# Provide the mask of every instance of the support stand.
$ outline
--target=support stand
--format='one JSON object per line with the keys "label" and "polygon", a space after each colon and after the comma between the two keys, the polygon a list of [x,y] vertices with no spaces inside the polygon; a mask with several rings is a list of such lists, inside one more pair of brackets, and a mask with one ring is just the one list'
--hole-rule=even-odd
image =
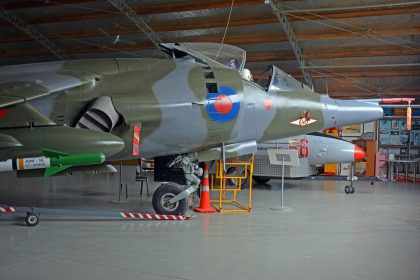
{"label": "support stand", "polygon": [[[252,211],[252,178],[254,162],[254,154],[252,154],[250,161],[243,161],[238,158],[230,159],[226,162],[220,160],[216,162],[216,174],[212,175],[211,180],[211,186],[210,191],[218,191],[218,199],[213,199],[210,201],[212,206],[219,212],[243,213]],[[239,192],[245,188],[248,190],[247,198],[247,202],[240,202],[238,199]],[[227,170],[233,167],[236,171],[235,174],[229,174],[224,170],[227,166]],[[226,183],[228,179],[235,183],[233,186]],[[228,194],[229,198],[226,197]]]}
{"label": "support stand", "polygon": [[274,207],[269,209],[273,210],[286,212],[290,212],[294,209],[293,208],[285,206],[284,205],[284,178],[285,168],[285,164],[284,160],[285,156],[283,154],[282,161],[282,169],[281,186],[281,206],[279,207]]}
{"label": "support stand", "polygon": [[282,177],[281,192],[281,207],[283,210],[284,204],[284,171],[285,173],[284,168],[284,156],[282,159]]}
{"label": "support stand", "polygon": [[[281,206],[277,207],[269,208],[273,210],[285,212],[290,212],[294,209],[284,205],[284,187],[285,167],[286,165],[291,166],[298,166],[300,165],[298,157],[296,150],[276,149],[267,150],[270,160],[270,164],[277,165],[282,165],[281,188]],[[281,157],[281,161],[279,160]]]}
{"label": "support stand", "polygon": [[[123,203],[127,202],[128,198],[128,191],[127,184],[123,184],[122,180],[123,170],[123,166],[122,161],[120,161],[119,176],[119,185],[118,196],[118,200],[111,200],[112,203]],[[124,188],[125,186],[125,200],[121,201],[121,196]]]}

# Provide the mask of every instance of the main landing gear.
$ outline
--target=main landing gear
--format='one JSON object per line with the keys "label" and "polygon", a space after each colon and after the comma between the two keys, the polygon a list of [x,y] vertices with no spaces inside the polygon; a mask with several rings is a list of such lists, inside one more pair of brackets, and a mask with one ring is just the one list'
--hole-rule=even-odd
{"label": "main landing gear", "polygon": [[154,209],[157,214],[174,215],[184,215],[187,210],[187,199],[190,194],[196,191],[201,181],[199,177],[203,176],[203,169],[198,166],[195,162],[195,158],[191,155],[180,155],[168,166],[171,167],[177,164],[183,169],[185,180],[186,178],[186,189],[184,190],[173,184],[165,183],[163,184],[154,192],[152,201]]}

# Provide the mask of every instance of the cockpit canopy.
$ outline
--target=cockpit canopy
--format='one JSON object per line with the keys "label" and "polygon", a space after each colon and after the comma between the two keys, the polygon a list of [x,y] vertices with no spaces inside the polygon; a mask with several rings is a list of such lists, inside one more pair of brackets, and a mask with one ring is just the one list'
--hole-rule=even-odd
{"label": "cockpit canopy", "polygon": [[291,91],[303,88],[303,84],[298,81],[288,74],[284,72],[275,66],[270,66],[259,79],[258,84],[262,87],[267,91]]}
{"label": "cockpit canopy", "polygon": [[231,69],[241,72],[244,67],[246,60],[246,52],[242,49],[235,46],[223,44],[215,43],[165,43],[161,44],[162,50],[176,57],[182,57],[189,55],[201,61],[210,65],[224,66]]}
{"label": "cockpit canopy", "polygon": [[[191,56],[196,60],[212,66],[221,67],[226,67],[237,71],[242,74],[246,60],[246,53],[243,49],[230,45],[215,43],[163,43],[159,45],[163,51],[175,58],[181,58]],[[275,66],[270,66],[261,77],[258,82],[259,85],[267,91],[291,91],[303,88],[303,84],[298,81]]]}

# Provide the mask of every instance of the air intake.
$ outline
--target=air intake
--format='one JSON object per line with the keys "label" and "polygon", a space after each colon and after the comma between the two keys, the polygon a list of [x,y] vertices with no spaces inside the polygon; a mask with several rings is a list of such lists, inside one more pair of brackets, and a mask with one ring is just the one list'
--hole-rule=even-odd
{"label": "air intake", "polygon": [[118,123],[120,116],[113,106],[112,99],[107,96],[101,96],[93,101],[90,105],[88,109],[80,119],[75,127],[105,132],[110,132],[115,126]]}

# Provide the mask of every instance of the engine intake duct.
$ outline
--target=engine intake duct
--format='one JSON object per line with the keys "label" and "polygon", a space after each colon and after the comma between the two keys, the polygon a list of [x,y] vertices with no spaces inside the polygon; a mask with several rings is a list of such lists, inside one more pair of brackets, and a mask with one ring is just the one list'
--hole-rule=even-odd
{"label": "engine intake duct", "polygon": [[94,100],[90,105],[88,109],[80,119],[75,127],[105,132],[110,132],[115,126],[119,122],[120,116],[114,107],[111,98],[107,96],[101,96]]}

